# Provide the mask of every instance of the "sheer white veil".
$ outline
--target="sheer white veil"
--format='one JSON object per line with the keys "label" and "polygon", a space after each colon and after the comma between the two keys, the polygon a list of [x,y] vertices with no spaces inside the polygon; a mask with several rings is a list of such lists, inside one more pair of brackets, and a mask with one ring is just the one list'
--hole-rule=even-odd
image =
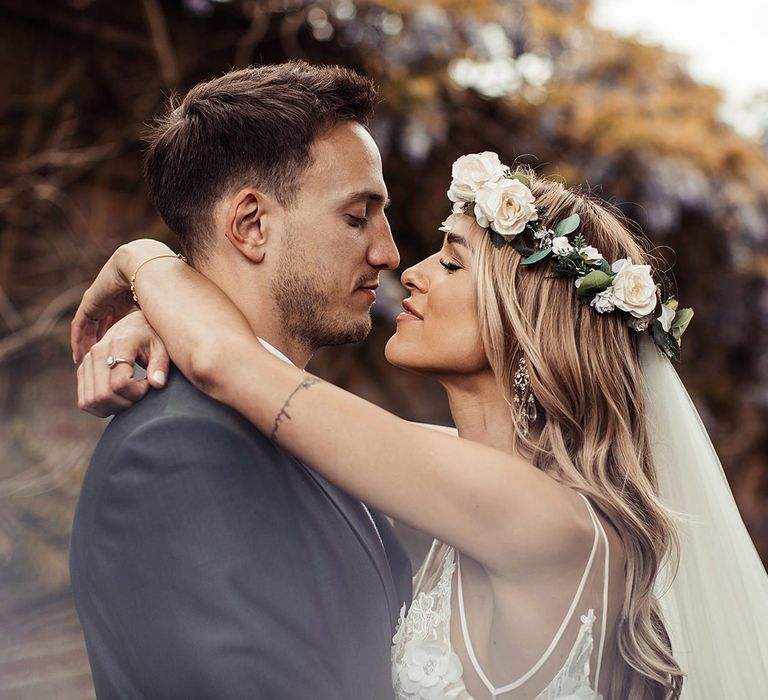
{"label": "sheer white veil", "polygon": [[697,411],[671,363],[656,347],[649,336],[642,336],[640,344],[640,359],[648,391],[648,427],[662,501],[679,515],[678,526],[681,548],[679,571],[672,581],[669,569],[659,577],[657,592],[670,636],[675,657],[687,675],[682,696],[683,700],[712,700],[716,699],[763,700],[768,697],[768,577],[741,518],[719,460]]}

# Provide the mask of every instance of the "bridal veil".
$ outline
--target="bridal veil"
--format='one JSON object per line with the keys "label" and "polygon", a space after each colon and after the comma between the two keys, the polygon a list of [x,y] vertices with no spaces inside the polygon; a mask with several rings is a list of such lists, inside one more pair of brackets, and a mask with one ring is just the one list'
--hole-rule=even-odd
{"label": "bridal veil", "polygon": [[671,639],[674,655],[687,675],[682,695],[683,700],[762,700],[768,697],[768,576],[742,520],[719,460],[697,411],[670,361],[660,353],[648,336],[640,338],[640,357],[648,392],[648,427],[662,500],[676,515],[681,547],[679,568],[675,577],[670,569],[659,577],[657,592]]}

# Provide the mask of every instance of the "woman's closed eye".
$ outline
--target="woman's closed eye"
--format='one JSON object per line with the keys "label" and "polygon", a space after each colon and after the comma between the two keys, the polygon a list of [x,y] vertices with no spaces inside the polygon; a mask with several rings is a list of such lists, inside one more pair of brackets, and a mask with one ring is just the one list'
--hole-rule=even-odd
{"label": "woman's closed eye", "polygon": [[454,272],[454,271],[462,269],[461,265],[459,265],[448,260],[440,259],[440,264],[450,272]]}

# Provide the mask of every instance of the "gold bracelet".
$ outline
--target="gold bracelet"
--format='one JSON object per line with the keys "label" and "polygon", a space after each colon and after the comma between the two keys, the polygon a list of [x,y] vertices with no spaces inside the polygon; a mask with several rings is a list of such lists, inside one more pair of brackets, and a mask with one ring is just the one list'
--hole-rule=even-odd
{"label": "gold bracelet", "polygon": [[139,271],[143,266],[152,261],[163,258],[177,258],[186,264],[188,261],[186,257],[180,253],[173,255],[169,255],[165,254],[152,257],[144,261],[137,267],[130,280],[130,290],[134,303],[140,308],[136,293],[135,284],[136,278]]}

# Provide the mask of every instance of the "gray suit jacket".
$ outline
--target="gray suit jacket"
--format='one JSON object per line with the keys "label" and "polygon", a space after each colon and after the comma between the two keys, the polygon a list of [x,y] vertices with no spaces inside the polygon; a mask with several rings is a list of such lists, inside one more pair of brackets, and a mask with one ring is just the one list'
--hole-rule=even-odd
{"label": "gray suit jacket", "polygon": [[361,504],[308,469],[286,451],[273,444],[239,414],[199,392],[173,367],[165,390],[154,392],[110,423],[98,445],[85,478],[72,529],[70,564],[73,595],[85,636],[97,697],[105,699],[254,700],[392,700],[390,645],[400,606],[410,600],[410,565],[387,520],[373,513],[384,547]]}

